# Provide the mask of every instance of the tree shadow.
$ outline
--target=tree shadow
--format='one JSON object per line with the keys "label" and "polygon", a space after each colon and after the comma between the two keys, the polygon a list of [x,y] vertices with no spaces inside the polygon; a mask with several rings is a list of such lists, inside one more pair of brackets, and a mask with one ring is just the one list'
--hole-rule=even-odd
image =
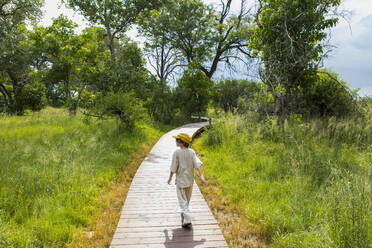
{"label": "tree shadow", "polygon": [[200,240],[194,240],[193,228],[191,227],[190,229],[180,228],[172,229],[172,238],[171,240],[167,228],[163,231],[165,235],[164,247],[169,248],[192,248],[205,243],[206,239],[204,238]]}

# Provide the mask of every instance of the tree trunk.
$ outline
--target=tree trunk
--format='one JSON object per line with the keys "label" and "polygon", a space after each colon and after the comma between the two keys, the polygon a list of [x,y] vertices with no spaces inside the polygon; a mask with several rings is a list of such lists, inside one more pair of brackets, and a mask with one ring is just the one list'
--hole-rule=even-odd
{"label": "tree trunk", "polygon": [[106,30],[108,37],[110,54],[111,54],[111,57],[113,64],[114,69],[116,69],[116,64],[115,49],[114,38],[113,36],[109,25],[105,25]]}
{"label": "tree trunk", "polygon": [[82,91],[86,88],[85,87],[84,85],[83,87],[81,87],[80,91],[79,89],[76,105],[75,110],[75,114],[76,114],[79,108],[80,98],[81,100],[81,95]]}
{"label": "tree trunk", "polygon": [[10,100],[10,96],[8,92],[3,84],[0,84],[0,92],[2,93],[4,101],[5,106],[8,112],[9,108],[9,104],[8,97]]}
{"label": "tree trunk", "polygon": [[15,113],[18,115],[23,115],[24,105],[23,107],[22,98],[22,91],[24,87],[24,86],[27,82],[27,76],[22,80],[16,76],[13,72],[9,71],[6,72],[9,76],[11,80],[12,85],[12,89],[14,97],[13,96],[12,98],[10,94],[8,94],[9,103],[10,108],[9,109],[10,113]]}
{"label": "tree trunk", "polygon": [[70,88],[70,84],[68,80],[67,80],[65,84],[66,86],[66,92],[68,99],[68,110],[70,115],[74,115],[76,113],[74,113],[75,111],[73,109],[72,102],[72,98]]}

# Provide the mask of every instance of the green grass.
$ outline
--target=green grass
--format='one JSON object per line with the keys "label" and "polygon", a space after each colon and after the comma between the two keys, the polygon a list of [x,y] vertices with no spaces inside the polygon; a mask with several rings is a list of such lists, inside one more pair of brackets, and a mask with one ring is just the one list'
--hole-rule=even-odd
{"label": "green grass", "polygon": [[75,230],[86,226],[94,217],[102,204],[99,197],[107,188],[129,161],[131,154],[138,149],[146,142],[150,142],[159,137],[162,131],[144,124],[132,131],[120,130],[114,120],[107,121],[87,120],[81,117],[71,117],[64,110],[48,108],[41,112],[23,117],[0,117],[0,247],[64,247],[72,240]]}
{"label": "green grass", "polygon": [[307,123],[301,123],[294,121],[287,121],[282,128],[276,125],[276,120],[256,121],[254,116],[225,115],[220,117],[210,134],[205,133],[196,143],[196,150],[203,156],[205,176],[216,178],[220,186],[230,202],[235,203],[250,222],[260,227],[264,235],[272,239],[272,247],[372,247],[372,118],[366,121],[350,120],[339,121],[332,119],[325,121],[317,120]]}

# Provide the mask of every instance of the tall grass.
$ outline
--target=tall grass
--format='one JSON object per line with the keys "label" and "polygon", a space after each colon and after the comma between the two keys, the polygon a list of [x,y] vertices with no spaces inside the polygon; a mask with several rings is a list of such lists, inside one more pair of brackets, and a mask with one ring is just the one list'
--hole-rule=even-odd
{"label": "tall grass", "polygon": [[159,137],[161,132],[144,124],[132,131],[119,130],[115,121],[87,121],[80,117],[71,117],[62,110],[48,108],[40,113],[36,113],[26,117],[0,117],[0,247],[63,247],[72,240],[72,235],[77,228],[81,228],[94,218],[100,205],[99,196],[105,191],[109,184],[125,166],[133,152],[140,148],[145,142],[149,142]]}
{"label": "tall grass", "polygon": [[277,126],[275,119],[259,121],[253,115],[241,116],[231,115],[221,116],[209,135],[205,133],[196,144],[196,148],[203,157],[205,164],[204,170],[207,176],[216,178],[230,202],[235,203],[249,220],[260,228],[266,237],[271,237],[273,247],[372,247],[372,192],[371,188],[372,176],[372,120],[315,120],[305,123],[295,119],[286,121],[283,126]]}

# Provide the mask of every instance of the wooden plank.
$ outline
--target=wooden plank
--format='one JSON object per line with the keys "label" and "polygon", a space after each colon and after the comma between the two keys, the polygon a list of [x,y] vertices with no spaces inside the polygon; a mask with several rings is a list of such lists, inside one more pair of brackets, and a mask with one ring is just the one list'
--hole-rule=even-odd
{"label": "wooden plank", "polygon": [[[183,232],[172,231],[178,229],[159,229],[158,231],[146,232],[121,232],[119,231],[115,233],[115,238],[123,239],[126,238],[136,238],[140,237],[144,238],[159,237],[165,237],[165,232],[167,231],[169,232],[169,236],[173,237],[186,236],[190,236],[190,234],[187,229],[182,229]],[[220,229],[218,228],[215,228],[211,229],[203,229],[195,230],[194,228],[193,232],[194,238],[195,236],[214,235],[219,235],[220,233]]]}
{"label": "wooden plank", "polygon": [[173,138],[171,136],[181,132],[189,133],[191,135],[203,125],[203,123],[189,125],[173,130],[162,137],[154,147],[142,163],[137,172],[133,180],[124,203],[120,219],[110,247],[128,247],[145,248],[172,247],[176,248],[209,247],[227,247],[226,243],[217,222],[208,207],[197,185],[194,184],[190,205],[192,224],[191,229],[187,229],[181,228],[181,220],[176,192],[176,186],[167,184],[172,153],[176,149]]}
{"label": "wooden plank", "polygon": [[[157,232],[167,230],[171,230],[178,229],[179,227],[179,225],[172,226],[168,225],[169,226],[161,227],[128,227],[130,226],[122,227],[118,227],[116,231],[116,232],[123,233],[136,233],[136,232],[140,233]],[[203,230],[217,229],[220,230],[218,226],[212,225],[193,225],[192,231],[197,232]]]}
{"label": "wooden plank", "polygon": [[169,237],[167,233],[164,237],[154,237],[146,238],[142,237],[128,238],[117,238],[113,240],[112,244],[130,245],[141,244],[161,244],[165,242],[170,243],[187,243],[200,242],[204,243],[207,242],[224,241],[224,238],[220,235],[207,235],[197,236],[193,235],[181,236],[173,236]]}

